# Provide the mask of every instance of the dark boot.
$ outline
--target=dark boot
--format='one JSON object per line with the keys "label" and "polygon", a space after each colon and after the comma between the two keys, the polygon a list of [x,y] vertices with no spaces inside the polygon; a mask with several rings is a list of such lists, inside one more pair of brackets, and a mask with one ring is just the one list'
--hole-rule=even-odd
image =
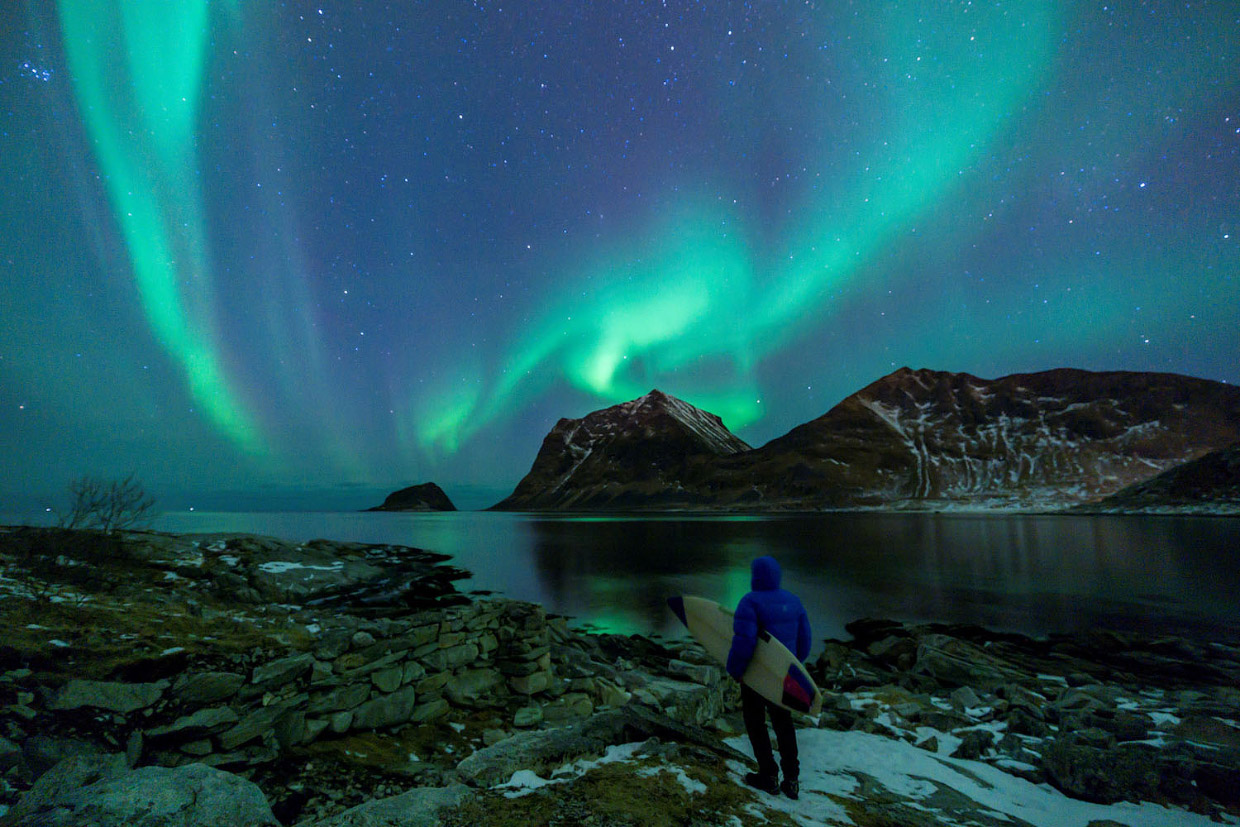
{"label": "dark boot", "polygon": [[774,795],[778,794],[780,787],[776,776],[757,773],[747,773],[744,777],[744,782],[750,786],[768,793]]}
{"label": "dark boot", "polygon": [[789,799],[797,800],[799,797],[799,783],[794,780],[786,779],[780,783],[779,788]]}

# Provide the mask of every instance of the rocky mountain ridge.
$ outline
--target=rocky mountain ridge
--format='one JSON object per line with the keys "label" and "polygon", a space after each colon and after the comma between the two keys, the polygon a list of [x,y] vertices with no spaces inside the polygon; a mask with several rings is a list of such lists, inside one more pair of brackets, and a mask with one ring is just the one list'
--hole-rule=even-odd
{"label": "rocky mountain ridge", "polygon": [[492,508],[499,510],[552,509],[584,510],[601,508],[655,507],[676,499],[678,489],[701,474],[708,474],[713,459],[749,451],[751,447],[727,430],[720,418],[656,389],[637,399],[592,413],[581,419],[561,419],[546,436],[530,471],[510,496]]}
{"label": "rocky mountain ridge", "polygon": [[1147,480],[1133,484],[1098,502],[1079,507],[1080,511],[1095,513],[1183,513],[1229,515],[1240,515],[1240,442],[1165,471]]}
{"label": "rocky mountain ridge", "polygon": [[986,380],[968,374],[903,368],[854,393],[823,415],[756,449],[746,450],[715,417],[662,393],[656,411],[690,408],[695,422],[710,422],[709,439],[662,427],[647,420],[649,408],[639,400],[592,413],[582,420],[561,420],[544,441],[531,471],[497,510],[677,509],[810,510],[841,508],[1058,509],[1099,498],[1240,439],[1240,389],[1218,382],[1170,374],[1061,369]]}

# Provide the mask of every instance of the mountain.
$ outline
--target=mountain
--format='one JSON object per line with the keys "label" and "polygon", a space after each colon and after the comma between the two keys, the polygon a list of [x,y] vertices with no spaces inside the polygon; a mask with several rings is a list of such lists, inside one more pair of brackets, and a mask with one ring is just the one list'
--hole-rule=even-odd
{"label": "mountain", "polygon": [[1077,510],[1088,512],[1121,513],[1192,513],[1240,515],[1240,441],[1224,449],[1212,452],[1166,471],[1154,477],[1127,487],[1101,501],[1080,506]]}
{"label": "mountain", "polygon": [[546,438],[531,471],[498,509],[684,508],[774,510],[874,507],[889,508],[1059,508],[1102,497],[1240,439],[1240,389],[1222,383],[1171,374],[1060,369],[988,380],[967,374],[902,368],[848,397],[824,415],[755,450],[748,450],[716,417],[660,392],[574,420],[562,420]]}
{"label": "mountain", "polygon": [[456,511],[456,508],[443,490],[432,481],[399,490],[388,495],[382,505],[365,510],[376,511],[420,512],[427,511]]}
{"label": "mountain", "polygon": [[1070,505],[1107,494],[1240,439],[1240,388],[1212,381],[1170,374],[1060,369],[986,380],[967,374],[903,368],[858,391],[822,416],[755,450],[740,472],[767,505],[804,507],[920,505],[930,507],[1050,508]]}
{"label": "mountain", "polygon": [[530,470],[509,497],[492,507],[497,510],[576,510],[673,507],[696,504],[710,505],[709,498],[692,492],[707,488],[715,459],[749,451],[749,446],[725,428],[720,418],[656,389],[635,400],[594,412],[581,419],[561,419],[545,438]]}

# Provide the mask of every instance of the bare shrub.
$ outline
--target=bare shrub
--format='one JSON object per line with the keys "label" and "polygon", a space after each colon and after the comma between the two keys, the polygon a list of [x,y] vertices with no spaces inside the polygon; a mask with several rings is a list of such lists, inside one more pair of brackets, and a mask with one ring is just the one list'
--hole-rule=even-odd
{"label": "bare shrub", "polygon": [[60,515],[58,523],[61,528],[95,530],[111,535],[123,530],[147,525],[155,516],[155,498],[146,492],[134,475],[130,475],[120,480],[105,480],[93,477],[82,477],[69,483],[70,505],[68,511]]}

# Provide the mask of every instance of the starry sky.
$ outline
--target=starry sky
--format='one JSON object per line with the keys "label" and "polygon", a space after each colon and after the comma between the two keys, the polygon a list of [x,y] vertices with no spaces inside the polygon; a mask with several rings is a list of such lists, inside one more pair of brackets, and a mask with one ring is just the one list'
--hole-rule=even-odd
{"label": "starry sky", "polygon": [[903,365],[995,376],[1060,367],[1170,371],[1236,383],[1240,377],[1240,12],[1235,2],[690,1],[281,3],[253,0],[22,0],[0,10],[0,509],[56,495],[75,476],[137,474],[166,508],[362,507],[390,488],[432,479],[466,504],[487,505],[512,490],[553,423],[660,388],[714,412],[754,446],[821,414],[853,391]]}

